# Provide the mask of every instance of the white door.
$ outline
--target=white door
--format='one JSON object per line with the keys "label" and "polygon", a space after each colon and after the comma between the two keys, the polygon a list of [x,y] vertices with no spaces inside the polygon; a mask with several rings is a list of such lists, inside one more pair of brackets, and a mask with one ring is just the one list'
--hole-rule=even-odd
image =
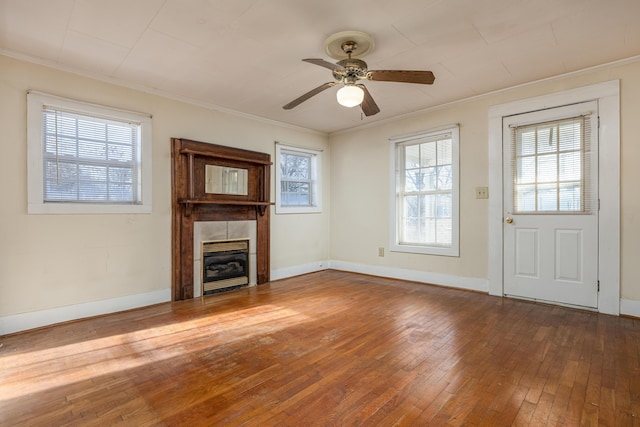
{"label": "white door", "polygon": [[598,150],[597,101],[506,117],[503,121],[504,233],[504,295],[585,307],[598,308]]}

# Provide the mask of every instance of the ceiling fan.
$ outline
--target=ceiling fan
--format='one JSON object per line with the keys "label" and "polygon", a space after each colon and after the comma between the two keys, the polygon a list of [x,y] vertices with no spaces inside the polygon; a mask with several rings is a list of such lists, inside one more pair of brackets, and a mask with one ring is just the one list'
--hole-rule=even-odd
{"label": "ceiling fan", "polygon": [[[336,63],[328,62],[323,59],[311,58],[303,61],[332,70],[335,81],[324,83],[283,106],[283,109],[288,110],[293,108],[305,101],[329,88],[342,83],[343,87],[338,90],[337,99],[340,104],[349,107],[360,105],[364,114],[370,116],[377,114],[380,110],[367,88],[358,81],[363,80],[426,84],[433,84],[435,77],[431,71],[391,70],[369,70],[366,62],[355,57],[362,57],[373,48],[373,41],[368,34],[356,31],[345,31],[331,36],[324,42],[327,53],[335,59],[341,59]],[[361,52],[356,53],[359,48]]]}

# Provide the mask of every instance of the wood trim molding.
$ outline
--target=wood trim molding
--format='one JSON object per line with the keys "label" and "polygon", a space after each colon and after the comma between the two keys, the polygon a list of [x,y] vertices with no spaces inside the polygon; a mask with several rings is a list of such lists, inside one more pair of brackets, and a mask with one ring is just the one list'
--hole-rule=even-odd
{"label": "wood trim molding", "polygon": [[[262,284],[270,281],[270,199],[270,176],[271,158],[269,154],[178,138],[171,138],[172,176],[172,300],[192,299],[194,295],[194,252],[193,248],[194,230],[194,221],[235,221],[256,220],[256,255],[257,283]],[[233,195],[211,194],[205,192],[205,165],[214,165],[248,169],[248,195]]]}

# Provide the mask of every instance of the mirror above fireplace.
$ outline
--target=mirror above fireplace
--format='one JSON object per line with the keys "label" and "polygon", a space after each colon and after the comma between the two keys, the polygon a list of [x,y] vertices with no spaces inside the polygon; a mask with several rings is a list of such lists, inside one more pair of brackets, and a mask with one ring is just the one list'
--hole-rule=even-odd
{"label": "mirror above fireplace", "polygon": [[205,165],[205,192],[211,194],[247,195],[248,195],[248,169],[227,167],[214,165]]}

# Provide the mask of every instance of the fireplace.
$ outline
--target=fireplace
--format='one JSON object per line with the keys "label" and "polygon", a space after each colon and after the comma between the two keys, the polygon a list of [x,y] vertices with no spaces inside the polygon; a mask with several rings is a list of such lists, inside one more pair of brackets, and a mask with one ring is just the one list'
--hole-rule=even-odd
{"label": "fireplace", "polygon": [[[270,205],[270,181],[271,155],[264,153],[179,138],[171,138],[172,176],[172,278],[173,300],[191,299],[207,292],[201,280],[204,273],[201,252],[201,241],[248,238],[251,246],[248,256],[247,273],[250,285],[268,283],[270,279]],[[225,235],[209,234],[196,238],[194,232],[198,224],[225,222],[229,231]],[[255,233],[231,233],[236,224],[252,223]],[[214,279],[205,285],[212,290],[219,285],[226,288],[226,284]],[[229,185],[228,174],[239,176],[237,184]],[[238,280],[236,276],[224,280]],[[218,274],[211,271],[210,276]]]}
{"label": "fireplace", "polygon": [[249,239],[241,240],[213,241],[202,241],[202,285],[203,295],[206,295],[223,291],[235,289],[249,284]]}

